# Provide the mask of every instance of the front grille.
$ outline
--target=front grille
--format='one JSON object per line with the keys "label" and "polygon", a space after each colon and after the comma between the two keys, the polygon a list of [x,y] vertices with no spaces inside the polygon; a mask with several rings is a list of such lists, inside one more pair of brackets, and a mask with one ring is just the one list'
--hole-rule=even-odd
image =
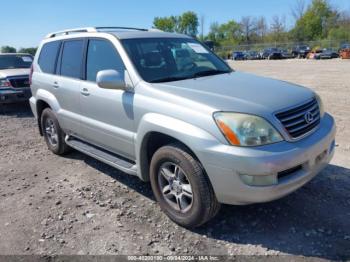
{"label": "front grille", "polygon": [[9,80],[11,84],[12,87],[17,88],[21,88],[28,87],[30,86],[29,81],[29,76],[23,76],[19,77],[15,77],[9,78]]}
{"label": "front grille", "polygon": [[315,98],[310,101],[302,105],[293,108],[283,112],[278,113],[275,115],[282,124],[286,130],[292,138],[297,138],[302,136],[309,132],[318,126],[320,122],[320,113],[318,104]]}

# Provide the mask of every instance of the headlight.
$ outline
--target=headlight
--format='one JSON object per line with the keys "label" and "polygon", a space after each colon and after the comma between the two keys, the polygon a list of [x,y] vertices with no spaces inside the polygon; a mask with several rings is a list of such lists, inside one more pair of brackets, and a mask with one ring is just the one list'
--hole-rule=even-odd
{"label": "headlight", "polygon": [[256,146],[269,144],[282,141],[283,140],[280,134],[267,121],[260,117],[252,115],[247,114],[235,113],[229,113],[219,112],[214,114],[214,118],[217,124],[221,131],[229,142],[233,145],[242,146]]}
{"label": "headlight", "polygon": [[6,79],[0,79],[0,88],[4,88],[5,87],[6,88],[11,86],[11,83]]}
{"label": "headlight", "polygon": [[325,111],[324,110],[324,106],[321,98],[316,92],[315,94],[316,100],[317,100],[320,112],[320,117],[321,119],[324,115]]}

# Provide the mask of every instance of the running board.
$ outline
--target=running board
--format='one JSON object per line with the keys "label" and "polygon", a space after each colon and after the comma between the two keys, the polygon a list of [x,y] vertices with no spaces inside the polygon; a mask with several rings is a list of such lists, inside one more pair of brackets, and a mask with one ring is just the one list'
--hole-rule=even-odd
{"label": "running board", "polygon": [[66,136],[65,140],[66,144],[75,149],[96,159],[120,170],[128,174],[133,175],[137,175],[137,168],[135,163],[125,158],[113,153],[98,147],[74,137],[70,136]]}

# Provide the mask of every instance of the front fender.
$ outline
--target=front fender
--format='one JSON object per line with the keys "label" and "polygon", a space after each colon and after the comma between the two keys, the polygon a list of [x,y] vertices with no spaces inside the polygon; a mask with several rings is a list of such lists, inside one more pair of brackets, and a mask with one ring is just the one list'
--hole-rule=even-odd
{"label": "front fender", "polygon": [[171,137],[179,141],[185,145],[194,153],[197,158],[201,161],[201,153],[206,148],[208,148],[218,143],[217,139],[212,135],[206,131],[191,124],[178,119],[156,113],[150,113],[145,115],[144,115],[139,124],[135,141],[136,153],[136,161],[139,167],[138,170],[138,176],[143,180],[148,180],[148,171],[144,164],[143,157],[148,135],[154,132],[158,132]]}

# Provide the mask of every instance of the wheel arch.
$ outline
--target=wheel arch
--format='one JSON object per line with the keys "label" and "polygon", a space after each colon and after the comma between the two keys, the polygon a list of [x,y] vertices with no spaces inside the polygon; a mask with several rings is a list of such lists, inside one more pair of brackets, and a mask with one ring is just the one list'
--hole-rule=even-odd
{"label": "wheel arch", "polygon": [[37,121],[40,135],[43,136],[43,133],[41,123],[41,116],[43,111],[47,108],[51,108],[49,104],[43,100],[38,100],[36,104],[37,117]]}
{"label": "wheel arch", "polygon": [[198,158],[194,152],[190,147],[180,140],[172,136],[156,131],[151,131],[146,134],[141,144],[140,153],[140,157],[139,161],[140,165],[140,171],[141,179],[145,181],[149,181],[149,170],[150,164],[152,157],[157,150],[162,147],[171,144],[176,144],[185,149],[189,153],[196,159],[200,162]]}
{"label": "wheel arch", "polygon": [[45,108],[49,108],[56,112],[58,111],[60,107],[58,102],[54,95],[46,90],[41,89],[37,91],[36,96],[36,101],[35,106],[37,119],[40,135],[44,135],[42,134],[41,121],[41,115]]}
{"label": "wheel arch", "polygon": [[201,129],[186,122],[170,117],[152,113],[144,117],[140,122],[136,139],[136,161],[138,164],[138,176],[144,181],[149,181],[149,168],[151,159],[156,150],[165,145],[170,144],[177,143],[183,147],[187,151],[204,167],[201,162],[200,151],[204,147],[209,146],[217,141],[212,135]]}

